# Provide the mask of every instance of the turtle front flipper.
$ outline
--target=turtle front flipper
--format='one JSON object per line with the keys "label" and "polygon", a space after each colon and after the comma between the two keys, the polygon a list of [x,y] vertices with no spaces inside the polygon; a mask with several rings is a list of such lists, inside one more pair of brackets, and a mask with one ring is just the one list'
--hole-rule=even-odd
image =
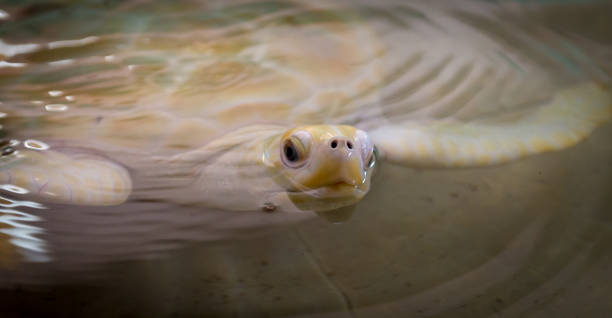
{"label": "turtle front flipper", "polygon": [[84,205],[116,205],[125,201],[131,192],[132,184],[129,173],[124,167],[100,157],[93,156],[88,154],[66,154],[52,150],[47,150],[38,146],[39,150],[22,149],[0,158],[0,183],[4,184],[6,189],[17,189],[22,192],[27,191],[28,195],[37,196],[42,199],[60,203]]}
{"label": "turtle front flipper", "polygon": [[467,121],[451,120],[408,120],[381,127],[370,132],[370,136],[383,155],[390,161],[402,164],[433,167],[464,167],[496,164],[533,154],[564,149],[572,146],[587,137],[599,125],[612,118],[612,94],[609,89],[594,83],[589,83],[562,90],[551,97],[548,101],[516,111],[506,111],[502,109],[488,116]]}

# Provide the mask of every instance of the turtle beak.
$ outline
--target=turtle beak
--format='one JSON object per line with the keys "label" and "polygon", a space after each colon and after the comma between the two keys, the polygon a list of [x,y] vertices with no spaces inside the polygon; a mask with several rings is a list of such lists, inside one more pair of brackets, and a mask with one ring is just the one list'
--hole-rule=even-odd
{"label": "turtle beak", "polygon": [[336,137],[330,139],[321,155],[313,166],[312,174],[308,180],[304,180],[303,184],[312,189],[324,186],[328,186],[349,185],[356,188],[362,186],[366,181],[366,172],[364,168],[364,163],[358,150],[355,149],[355,143],[346,137]]}
{"label": "turtle beak", "polygon": [[344,183],[354,187],[358,187],[365,183],[366,179],[366,173],[364,168],[364,164],[359,152],[356,148],[354,141],[346,137],[340,136],[336,137],[330,138],[327,148],[326,162],[329,166],[326,170],[330,172],[325,181],[330,185],[334,185]]}
{"label": "turtle beak", "polygon": [[366,175],[363,167],[363,163],[358,153],[348,153],[345,160],[341,165],[339,173],[339,176],[342,181],[350,185],[355,186],[359,186],[363,184],[366,179]]}
{"label": "turtle beak", "polygon": [[355,141],[346,137],[335,137],[330,139],[329,146],[327,150],[330,157],[330,161],[338,165],[337,176],[341,181],[353,186],[360,186],[366,181],[366,174],[363,161],[359,151],[357,150]]}

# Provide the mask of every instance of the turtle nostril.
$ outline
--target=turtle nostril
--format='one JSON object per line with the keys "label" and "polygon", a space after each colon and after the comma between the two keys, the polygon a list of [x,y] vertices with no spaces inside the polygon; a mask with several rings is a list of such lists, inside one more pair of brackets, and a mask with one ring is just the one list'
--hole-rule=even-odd
{"label": "turtle nostril", "polygon": [[333,148],[336,148],[337,146],[337,141],[335,140],[333,140],[330,145],[332,149]]}
{"label": "turtle nostril", "polygon": [[353,148],[353,144],[349,141],[347,142],[347,146],[350,150],[351,149]]}

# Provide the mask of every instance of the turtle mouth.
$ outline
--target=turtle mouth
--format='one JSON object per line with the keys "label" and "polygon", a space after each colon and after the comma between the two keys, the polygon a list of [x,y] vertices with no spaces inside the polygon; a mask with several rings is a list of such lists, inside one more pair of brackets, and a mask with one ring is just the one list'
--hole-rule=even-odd
{"label": "turtle mouth", "polygon": [[354,185],[341,181],[302,192],[315,198],[326,199],[336,199],[347,198],[360,199],[367,193],[368,189],[367,185]]}
{"label": "turtle mouth", "polygon": [[352,189],[359,189],[359,186],[353,185],[346,182],[344,182],[340,181],[326,186],[321,187],[324,188],[337,191],[344,191]]}
{"label": "turtle mouth", "polygon": [[369,189],[369,182],[359,185],[354,185],[344,182],[336,182],[327,185],[312,189],[305,189],[292,191],[288,191],[287,193],[292,202],[299,208],[303,210],[310,210],[321,211],[332,210],[347,206],[352,205],[360,201],[367,193]]}
{"label": "turtle mouth", "polygon": [[320,211],[331,210],[357,203],[365,196],[369,189],[364,189],[345,183],[338,183],[333,185],[323,186],[318,188],[305,191],[293,192],[289,192],[289,197],[296,205],[302,209]]}

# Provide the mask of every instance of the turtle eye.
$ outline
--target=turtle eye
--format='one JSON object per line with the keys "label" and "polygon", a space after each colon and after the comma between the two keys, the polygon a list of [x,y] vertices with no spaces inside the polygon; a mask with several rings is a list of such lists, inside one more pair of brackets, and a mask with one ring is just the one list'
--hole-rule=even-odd
{"label": "turtle eye", "polygon": [[308,142],[310,139],[302,141],[304,136],[293,135],[288,138],[282,143],[281,154],[282,160],[285,165],[292,168],[299,168],[305,163],[308,156],[309,144],[304,145],[304,142]]}
{"label": "turtle eye", "polygon": [[289,142],[285,144],[284,149],[284,154],[286,159],[290,162],[297,162],[299,159],[299,155],[294,145],[290,142]]}

